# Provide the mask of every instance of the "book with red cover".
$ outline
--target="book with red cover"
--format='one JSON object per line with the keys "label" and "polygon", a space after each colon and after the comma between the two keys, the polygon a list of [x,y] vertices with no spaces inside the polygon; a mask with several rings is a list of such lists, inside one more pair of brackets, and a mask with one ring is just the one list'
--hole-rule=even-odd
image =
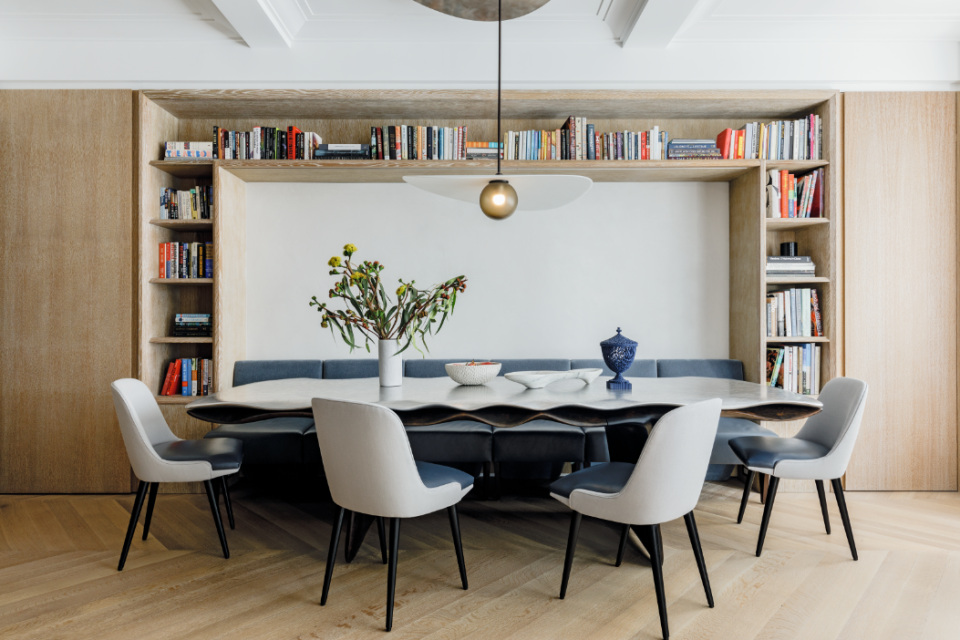
{"label": "book with red cover", "polygon": [[736,159],[744,159],[745,155],[745,131],[741,129],[742,130],[737,130],[736,145]]}
{"label": "book with red cover", "polygon": [[788,206],[789,188],[788,181],[789,183],[788,172],[785,170],[781,170],[780,175],[780,210],[781,218],[785,218],[788,217]]}
{"label": "book with red cover", "polygon": [[182,361],[178,358],[174,363],[174,369],[173,378],[169,389],[167,395],[179,395],[180,389],[182,366]]}
{"label": "book with red cover", "polygon": [[716,139],[718,149],[720,150],[723,158],[726,159],[731,159],[731,140],[733,136],[733,130],[728,128],[721,132]]}
{"label": "book with red cover", "polygon": [[171,362],[168,366],[163,386],[160,395],[163,396],[171,395],[169,391],[173,383],[175,363]]}
{"label": "book with red cover", "polygon": [[817,289],[811,289],[811,324],[813,335],[818,337],[823,335],[822,319]]}
{"label": "book with red cover", "polygon": [[288,126],[287,131],[287,152],[286,159],[298,159],[298,148],[296,143],[297,135],[303,132],[294,126]]}
{"label": "book with red cover", "polygon": [[159,265],[158,278],[162,279],[166,278],[166,250],[165,243],[159,243]]}
{"label": "book with red cover", "polygon": [[823,217],[824,194],[823,191],[824,173],[823,169],[816,169],[817,176],[813,191],[809,217],[814,218],[819,218]]}

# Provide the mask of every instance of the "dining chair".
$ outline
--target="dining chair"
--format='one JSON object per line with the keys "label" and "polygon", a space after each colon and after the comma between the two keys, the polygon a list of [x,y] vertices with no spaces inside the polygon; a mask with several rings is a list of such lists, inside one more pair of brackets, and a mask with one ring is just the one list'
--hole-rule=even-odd
{"label": "dining chair", "polygon": [[756,552],[757,557],[761,554],[775,500],[780,478],[791,479],[815,480],[826,532],[831,533],[823,480],[830,479],[833,487],[852,557],[856,561],[858,556],[840,479],[846,471],[861,424],[868,391],[867,383],[858,379],[839,377],[831,380],[823,386],[819,398],[823,405],[822,411],[809,418],[797,434],[791,438],[751,436],[730,440],[730,446],[749,471],[736,523],[742,523],[754,477],[757,472],[768,474],[770,478]]}
{"label": "dining chair", "polygon": [[712,609],[714,602],[693,511],[699,499],[717,432],[722,403],[721,399],[712,399],[672,410],[661,418],[653,428],[636,464],[618,462],[602,463],[564,476],[550,485],[551,496],[571,508],[572,513],[559,599],[565,599],[582,515],[623,524],[616,563],[620,567],[631,525],[637,528],[650,554],[663,639],[669,639],[667,608],[662,571],[663,555],[660,524],[683,516],[708,603]]}
{"label": "dining chair", "polygon": [[456,505],[473,487],[474,477],[459,470],[437,464],[415,461],[403,424],[394,412],[375,404],[314,398],[312,404],[319,447],[332,499],[339,509],[332,531],[320,604],[325,605],[328,597],[344,516],[347,510],[380,518],[389,518],[389,537],[386,630],[392,630],[401,519],[417,517],[443,509],[447,509],[463,590],[468,587]]}
{"label": "dining chair", "polygon": [[230,438],[199,440],[183,440],[174,435],[163,416],[154,396],[143,382],[135,379],[120,379],[111,384],[113,399],[123,439],[130,463],[139,482],[137,494],[131,515],[117,571],[122,571],[125,563],[148,488],[150,492],[144,524],[142,539],[147,539],[160,482],[203,482],[225,559],[229,558],[229,550],[220,515],[218,493],[213,486],[215,481],[222,490],[231,529],[235,528],[234,516],[225,477],[239,472],[243,455],[242,441]]}

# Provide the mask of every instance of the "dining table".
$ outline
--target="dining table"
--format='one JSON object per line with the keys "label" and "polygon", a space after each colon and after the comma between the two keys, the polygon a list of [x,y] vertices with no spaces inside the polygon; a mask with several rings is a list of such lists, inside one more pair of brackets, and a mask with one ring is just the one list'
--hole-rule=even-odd
{"label": "dining table", "polygon": [[[423,426],[458,420],[474,420],[499,428],[511,428],[540,418],[583,427],[628,423],[632,416],[647,416],[716,397],[722,401],[721,416],[763,421],[788,421],[806,418],[822,410],[822,404],[814,397],[760,384],[722,378],[693,377],[649,378],[628,378],[632,389],[607,389],[604,377],[589,383],[576,379],[560,380],[541,389],[530,389],[500,376],[482,385],[463,386],[448,378],[407,378],[398,387],[380,387],[378,378],[336,379],[297,378],[265,381],[224,389],[185,405],[187,413],[195,418],[215,424],[238,424],[280,417],[312,417],[312,399],[320,398],[377,404],[394,411],[405,426]],[[371,516],[352,513],[346,523],[345,548],[347,562],[352,561],[373,521]],[[639,539],[648,548],[650,540]]]}

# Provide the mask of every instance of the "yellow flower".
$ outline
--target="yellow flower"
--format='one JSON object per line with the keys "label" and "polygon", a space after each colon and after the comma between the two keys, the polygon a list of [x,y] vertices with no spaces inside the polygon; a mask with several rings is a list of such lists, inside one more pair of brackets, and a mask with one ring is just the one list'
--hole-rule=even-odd
{"label": "yellow flower", "polygon": [[344,247],[344,255],[349,257],[357,251],[357,247],[352,244],[346,244]]}
{"label": "yellow flower", "polygon": [[402,285],[396,290],[396,294],[398,297],[403,295],[405,293],[406,289],[406,285]]}
{"label": "yellow flower", "polygon": [[362,279],[366,277],[363,273],[358,272],[354,272],[352,275],[352,279],[355,284],[359,282]]}
{"label": "yellow flower", "polygon": [[339,256],[334,256],[328,261],[328,265],[335,268],[340,266],[341,264],[341,260]]}

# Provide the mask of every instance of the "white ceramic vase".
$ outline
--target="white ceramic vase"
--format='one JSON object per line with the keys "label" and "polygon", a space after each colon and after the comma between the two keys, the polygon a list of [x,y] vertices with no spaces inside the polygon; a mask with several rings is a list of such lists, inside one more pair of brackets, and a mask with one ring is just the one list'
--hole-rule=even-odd
{"label": "white ceramic vase", "polygon": [[379,379],[381,387],[398,387],[402,385],[403,371],[403,364],[401,356],[397,354],[399,348],[397,340],[393,339],[392,340],[380,339],[378,343],[379,367]]}

